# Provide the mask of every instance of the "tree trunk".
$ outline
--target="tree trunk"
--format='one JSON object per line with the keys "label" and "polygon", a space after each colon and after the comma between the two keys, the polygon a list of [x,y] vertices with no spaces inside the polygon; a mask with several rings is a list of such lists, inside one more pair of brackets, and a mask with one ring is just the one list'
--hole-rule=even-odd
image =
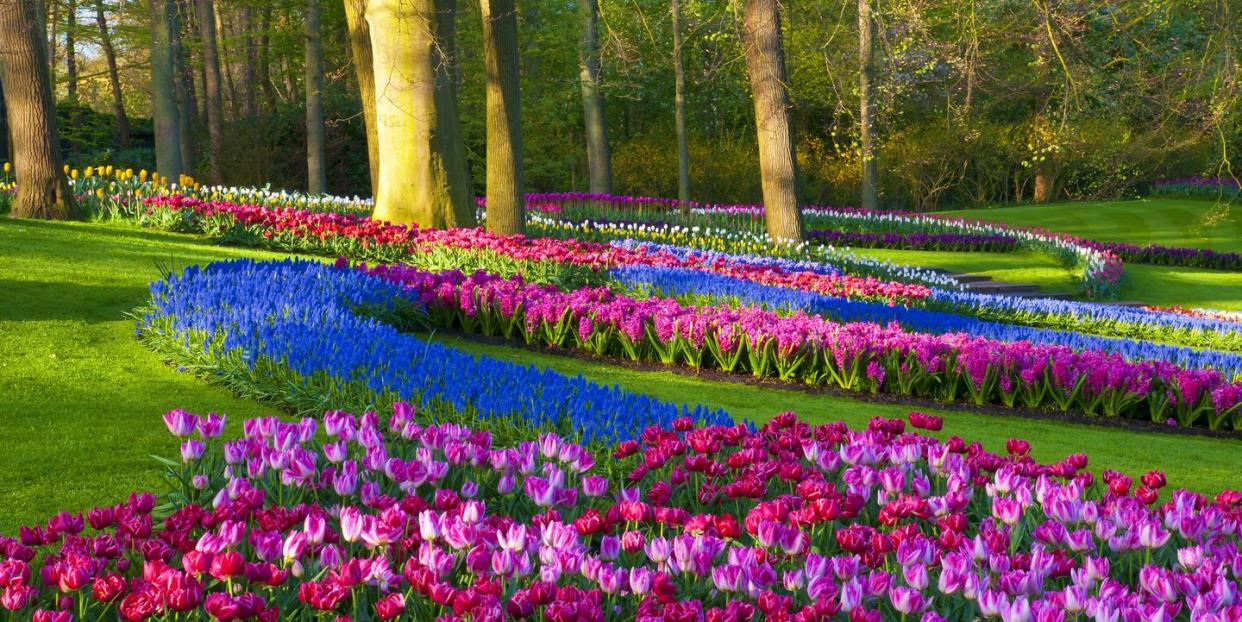
{"label": "tree trunk", "polygon": [[609,194],[613,191],[611,161],[603,99],[601,89],[601,71],[598,44],[598,0],[582,0],[583,34],[579,51],[580,83],[583,101],[589,175],[590,193]]}
{"label": "tree trunk", "polygon": [[178,136],[183,169],[187,174],[194,171],[195,155],[193,137],[193,123],[197,110],[194,101],[194,90],[192,78],[189,73],[189,64],[184,43],[184,18],[188,17],[176,6],[170,23],[171,45],[174,62],[175,93],[179,117]]}
{"label": "tree trunk", "polygon": [[131,137],[128,117],[125,109],[122,86],[120,80],[115,50],[108,27],[103,0],[95,0],[96,20],[99,29],[101,45],[105,57],[112,94],[112,108],[117,129],[116,136],[116,142],[118,149],[128,149],[131,145]]}
{"label": "tree trunk", "polygon": [[206,111],[209,148],[208,177],[213,184],[219,184],[223,182],[221,168],[223,144],[223,105],[221,87],[221,69],[218,49],[214,0],[195,0],[198,26],[201,42],[201,51],[205,75],[204,94]]}
{"label": "tree trunk", "polygon": [[678,155],[678,197],[683,211],[688,210],[690,198],[689,161],[685,95],[685,74],[683,62],[683,46],[681,28],[681,9],[680,0],[671,0],[671,9],[673,36],[673,62],[675,82],[675,127]]}
{"label": "tree trunk", "polygon": [[153,115],[157,169],[160,175],[175,179],[184,172],[180,144],[180,121],[176,98],[174,62],[170,27],[173,21],[172,11],[176,10],[172,0],[148,0],[152,16],[152,46],[150,55],[152,67],[151,87],[153,100]]}
{"label": "tree trunk", "polygon": [[244,113],[247,119],[252,119],[257,116],[257,87],[256,83],[257,69],[257,53],[253,33],[253,9],[250,5],[242,8],[242,22],[244,33],[245,61],[243,71],[244,91]]}
{"label": "tree trunk", "polygon": [[49,79],[52,87],[53,103],[55,105],[56,97],[56,92],[58,51],[57,29],[59,20],[59,0],[51,0],[50,11],[50,15],[46,14],[41,15],[46,19],[46,24],[48,31],[48,53]]}
{"label": "tree trunk", "polygon": [[[239,116],[239,99],[232,69],[231,59],[233,58],[228,49],[228,29],[225,23],[223,15],[216,13],[214,25],[217,35],[216,41],[218,65],[223,78],[223,85],[227,86],[229,107],[232,118],[236,120]],[[221,108],[223,111],[223,92],[221,98]],[[220,36],[222,32],[225,36]]]}
{"label": "tree trunk", "polygon": [[1036,168],[1034,181],[1033,200],[1036,203],[1047,203],[1051,201],[1054,193],[1054,177],[1047,163],[1042,161]]}
{"label": "tree trunk", "polygon": [[804,234],[799,206],[797,170],[793,135],[789,117],[789,103],[785,85],[787,81],[780,24],[780,9],[778,0],[745,0],[743,12],[743,38],[755,112],[762,188],[768,234],[776,241],[800,242]]}
{"label": "tree trunk", "polygon": [[484,59],[487,74],[486,93],[487,118],[486,167],[487,228],[491,231],[504,234],[523,233],[525,221],[523,187],[517,33],[517,10],[514,0],[481,0]]}
{"label": "tree trunk", "polygon": [[444,57],[452,42],[444,40],[443,17],[455,12],[454,0],[369,0],[366,13],[371,39],[377,93],[376,104],[379,150],[384,163],[381,167],[375,210],[376,219],[434,227],[473,226],[475,209],[457,114],[451,71]]}
{"label": "tree trunk", "polygon": [[320,0],[307,0],[305,20],[305,76],[307,163],[307,189],[310,194],[323,194],[326,188],[325,175],[324,150],[325,133],[322,100],[323,71],[322,67],[320,31]]}
{"label": "tree trunk", "polygon": [[12,140],[13,162],[17,184],[16,197],[10,216],[24,218],[66,219],[75,213],[74,201],[64,174],[49,76],[44,36],[34,0],[11,0],[0,4],[0,79],[4,86],[4,94]]}
{"label": "tree trunk", "polygon": [[77,9],[77,0],[68,0],[66,15],[66,33],[65,37],[66,49],[67,95],[68,101],[76,107],[78,100],[78,67],[76,51]]}
{"label": "tree trunk", "polygon": [[859,58],[860,67],[859,87],[860,109],[860,124],[859,133],[862,169],[861,174],[861,208],[873,210],[878,208],[878,173],[874,150],[872,131],[872,120],[873,106],[871,88],[874,69],[873,23],[870,0],[858,0]]}
{"label": "tree trunk", "polygon": [[[0,81],[0,161],[8,162],[12,162],[12,154],[11,149],[12,141],[8,119],[7,107],[5,103],[3,89],[2,81]],[[7,180],[8,174],[3,175]]]}
{"label": "tree trunk", "polygon": [[351,49],[363,112],[368,148],[368,158],[372,196],[376,194],[379,176],[380,163],[376,113],[376,93],[369,28],[366,19],[367,0],[344,0],[344,4]]}
{"label": "tree trunk", "polygon": [[257,73],[257,78],[267,100],[268,112],[274,112],[277,102],[277,96],[271,76],[270,37],[272,7],[270,3],[264,3],[261,13],[260,22],[259,55]]}

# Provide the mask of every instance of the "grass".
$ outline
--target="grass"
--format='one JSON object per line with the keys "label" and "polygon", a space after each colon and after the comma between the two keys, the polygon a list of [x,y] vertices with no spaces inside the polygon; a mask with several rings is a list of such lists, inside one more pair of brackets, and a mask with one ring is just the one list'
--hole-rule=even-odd
{"label": "grass", "polygon": [[[946,426],[937,436],[959,435],[968,441],[980,441],[988,450],[1003,453],[1006,440],[1015,436],[1032,442],[1032,456],[1049,463],[1072,453],[1087,453],[1093,471],[1111,468],[1137,476],[1152,468],[1167,472],[1171,485],[1214,494],[1223,488],[1240,486],[1236,466],[1242,458],[1242,440],[1147,432],[1014,416],[998,416],[948,408],[917,409],[944,417]],[[903,417],[913,409],[908,406],[865,401],[827,394],[814,394],[792,389],[713,381],[671,372],[639,370],[610,364],[478,342],[443,333],[432,338],[472,354],[525,363],[605,384],[613,384],[669,401],[695,403],[724,408],[735,417],[762,422],[783,411],[794,411],[804,420],[816,423],[843,420],[856,427],[864,426],[872,416]]]}
{"label": "grass", "polygon": [[[1155,244],[1207,248],[1221,251],[1242,252],[1242,205],[1218,204],[1211,200],[1188,198],[1150,198],[1137,200],[1019,206],[944,212],[944,214],[1024,226],[1039,226],[1052,231],[1068,233],[1095,240],[1125,242],[1140,245]],[[1140,301],[1156,305],[1242,310],[1242,273],[1200,269],[1132,264],[1126,266],[1126,279],[1118,293],[1118,299]],[[985,271],[1000,280],[999,272],[992,274],[991,259],[984,261]],[[962,254],[961,261],[967,263],[980,254]],[[1042,278],[1043,265],[1031,268],[1037,278]],[[1045,281],[1029,280],[1042,285]],[[925,261],[941,261],[938,257]],[[911,257],[912,262],[921,258]]]}
{"label": "grass", "polygon": [[1067,268],[1053,258],[1038,253],[1024,252],[1004,253],[928,251],[858,248],[851,248],[852,253],[888,260],[900,264],[937,268],[960,273],[985,274],[998,281],[1039,285],[1040,291],[1074,293],[1081,289],[1075,271]]}
{"label": "grass", "polygon": [[158,417],[173,407],[226,413],[239,431],[241,418],[274,413],[270,408],[233,398],[226,390],[208,385],[168,367],[133,339],[134,323],[124,315],[146,300],[149,282],[160,276],[159,266],[172,267],[242,256],[275,256],[214,246],[191,237],[80,223],[50,223],[0,219],[0,387],[0,530],[11,534],[17,525],[44,518],[61,509],[82,509],[123,500],[130,490],[162,490],[160,472],[150,455],[176,456],[177,448]]}
{"label": "grass", "polygon": [[1136,200],[1062,203],[951,211],[943,214],[1017,225],[1038,227],[1102,241],[1125,242],[1140,245],[1155,244],[1207,248],[1223,251],[1242,252],[1242,205],[1218,204],[1212,200],[1189,198],[1148,198]]}
{"label": "grass", "polygon": [[[38,521],[61,509],[83,510],[102,503],[115,503],[134,489],[161,490],[160,469],[148,455],[174,456],[177,449],[158,416],[173,407],[227,413],[234,433],[244,417],[274,414],[270,407],[233,397],[228,392],[171,369],[133,339],[133,322],[125,315],[147,299],[147,284],[166,268],[236,257],[275,257],[279,255],[217,246],[193,237],[114,226],[0,220],[0,374],[0,501],[0,533],[11,534],[18,525]],[[1235,465],[1242,461],[1242,441],[1160,434],[1143,434],[1100,427],[987,415],[942,409],[947,433],[983,441],[991,450],[1000,450],[1006,438],[1020,436],[1032,440],[1038,458],[1050,461],[1071,452],[1088,452],[1094,469],[1116,468],[1136,475],[1152,467],[1166,470],[1174,484],[1208,492],[1239,484]],[[909,408],[775,388],[711,382],[668,372],[650,372],[441,337],[471,352],[531,363],[679,402],[697,402],[727,409],[736,416],[759,421],[789,409],[812,421],[844,419],[858,426],[874,415],[902,416]]]}

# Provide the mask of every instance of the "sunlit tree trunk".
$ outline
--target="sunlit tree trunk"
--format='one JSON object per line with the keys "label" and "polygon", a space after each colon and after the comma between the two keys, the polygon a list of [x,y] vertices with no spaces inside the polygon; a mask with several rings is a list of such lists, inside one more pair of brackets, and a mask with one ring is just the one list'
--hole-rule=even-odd
{"label": "sunlit tree trunk", "polygon": [[183,171],[180,140],[180,122],[176,97],[174,52],[172,48],[170,27],[174,19],[171,13],[176,10],[172,0],[148,0],[152,18],[152,45],[150,54],[152,67],[151,86],[152,92],[156,158],[158,173],[175,180]]}
{"label": "sunlit tree trunk", "polygon": [[17,182],[16,197],[10,216],[24,218],[66,219],[75,213],[75,205],[65,177],[58,139],[44,35],[34,0],[10,0],[0,4],[0,80],[3,84],[8,123],[11,132],[13,165]]}
{"label": "sunlit tree trunk", "polygon": [[861,176],[861,206],[865,209],[878,209],[878,173],[874,150],[872,131],[873,97],[871,91],[871,83],[874,71],[873,23],[870,0],[858,0],[859,57],[860,67],[859,77],[860,121],[859,135],[862,167]]}
{"label": "sunlit tree trunk", "polygon": [[768,234],[777,241],[802,241],[803,229],[799,205],[797,171],[793,135],[789,115],[789,102],[785,85],[787,81],[780,24],[780,9],[778,0],[745,0],[743,12],[743,36],[756,120],[761,181]]}
{"label": "sunlit tree trunk", "polygon": [[613,187],[610,147],[608,139],[603,97],[601,90],[601,67],[598,40],[598,0],[581,0],[583,31],[579,52],[580,84],[583,102],[589,176],[589,186],[592,193],[610,194]]}
{"label": "sunlit tree trunk", "polygon": [[675,127],[678,161],[678,197],[683,211],[688,209],[690,197],[689,160],[685,96],[685,74],[683,60],[683,49],[681,21],[681,0],[671,0],[671,11],[673,35],[673,60],[675,83]]}
{"label": "sunlit tree trunk", "polygon": [[306,116],[305,120],[307,147],[307,191],[313,194],[325,193],[324,135],[325,131],[322,104],[322,93],[323,77],[320,32],[320,0],[307,0],[305,19],[305,88]]}
{"label": "sunlit tree trunk", "polygon": [[487,229],[498,233],[511,234],[524,232],[525,219],[523,188],[517,30],[517,12],[514,0],[480,0],[482,18],[484,57],[487,76],[486,90],[487,126],[486,165]]}
{"label": "sunlit tree trunk", "polygon": [[101,46],[105,56],[112,96],[112,109],[117,129],[116,138],[118,149],[128,149],[131,145],[131,139],[129,121],[125,108],[122,86],[120,80],[116,55],[108,25],[103,0],[95,0],[96,21],[99,30]]}
{"label": "sunlit tree trunk", "polygon": [[205,69],[204,94],[207,122],[209,153],[208,178],[215,184],[222,183],[221,163],[223,147],[223,106],[221,68],[217,40],[217,33],[214,0],[196,0],[196,9],[203,64]]}
{"label": "sunlit tree trunk", "polygon": [[444,31],[444,19],[452,16],[456,7],[452,0],[369,0],[366,13],[371,36],[376,88],[376,105],[379,148],[382,163],[374,213],[377,219],[436,227],[468,226],[474,224],[474,204],[458,119],[450,68],[445,51],[453,48]]}

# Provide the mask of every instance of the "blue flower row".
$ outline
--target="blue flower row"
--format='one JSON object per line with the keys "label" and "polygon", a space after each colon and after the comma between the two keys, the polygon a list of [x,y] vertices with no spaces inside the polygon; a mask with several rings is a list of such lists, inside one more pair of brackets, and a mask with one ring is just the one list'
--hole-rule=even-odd
{"label": "blue flower row", "polygon": [[139,322],[139,331],[165,331],[197,348],[221,347],[227,352],[239,352],[251,368],[260,358],[279,363],[305,378],[324,373],[341,383],[361,383],[376,393],[388,392],[425,407],[448,405],[458,414],[483,418],[509,418],[537,428],[572,426],[585,442],[614,442],[636,436],[646,425],[668,426],[679,416],[689,415],[708,424],[732,425],[732,419],[723,411],[674,404],[546,370],[466,353],[403,331],[377,318],[393,316],[407,305],[398,286],[351,269],[305,260],[270,262],[235,260],[186,269],[182,274],[151,284],[152,307]]}

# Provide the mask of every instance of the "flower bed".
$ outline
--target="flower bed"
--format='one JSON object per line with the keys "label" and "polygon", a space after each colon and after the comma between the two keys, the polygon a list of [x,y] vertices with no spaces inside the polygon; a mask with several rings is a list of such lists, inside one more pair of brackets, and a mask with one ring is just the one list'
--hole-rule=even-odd
{"label": "flower bed", "polygon": [[274,208],[220,201],[206,201],[175,195],[147,199],[144,217],[163,222],[173,218],[192,223],[187,225],[232,240],[273,246],[281,249],[386,261],[416,261],[439,250],[449,249],[506,258],[529,266],[535,264],[574,265],[596,272],[620,265],[656,265],[684,267],[741,277],[759,282],[845,296],[882,299],[897,302],[928,296],[931,291],[926,287],[846,275],[821,263],[812,272],[806,262],[793,269],[770,263],[756,265],[746,259],[717,254],[691,253],[674,254],[657,248],[619,246],[586,241],[497,235],[480,229],[421,229],[375,221],[365,216]]}
{"label": "flower bed", "polygon": [[508,276],[521,273],[527,280],[569,287],[607,283],[605,269],[617,266],[683,267],[818,293],[924,306],[999,322],[1080,331],[1105,336],[1162,341],[1167,343],[1242,352],[1242,333],[1235,322],[1225,319],[1188,317],[1182,314],[1067,301],[1036,300],[962,292],[845,276],[822,262],[697,250],[685,247],[632,240],[613,241],[610,245],[582,241],[496,236],[476,229],[424,230],[378,223],[364,216],[245,205],[224,201],[205,201],[172,194],[151,199],[146,211],[136,212],[133,217],[165,227],[209,232],[230,242],[382,262],[406,262],[428,270],[483,269]]}
{"label": "flower bed", "polygon": [[1090,350],[1117,353],[1132,361],[1152,360],[1169,362],[1184,368],[1216,369],[1233,380],[1242,380],[1242,354],[1164,345],[1142,340],[1096,337],[1070,331],[1045,329],[980,320],[974,317],[939,311],[849,300],[786,288],[765,286],[724,276],[674,268],[632,266],[613,269],[613,280],[637,291],[650,291],[660,295],[686,297],[696,302],[702,300],[715,303],[758,305],[770,309],[794,310],[827,317],[837,321],[884,323],[895,320],[908,330],[938,334],[957,333],[1009,342],[1028,341],[1034,343],[1066,346],[1078,351]]}
{"label": "flower bed", "polygon": [[411,299],[426,307],[433,323],[470,332],[638,361],[688,365],[838,387],[847,391],[879,392],[1032,407],[1050,407],[1112,417],[1146,418],[1162,423],[1172,416],[1182,425],[1242,429],[1242,384],[1233,384],[1218,370],[1182,369],[1165,361],[1128,361],[1119,354],[1018,341],[1006,342],[963,334],[931,335],[867,322],[841,323],[798,312],[786,315],[755,307],[693,306],[665,298],[632,299],[599,287],[569,291],[479,272],[469,276],[459,272],[427,273],[403,265],[360,268],[410,290]]}
{"label": "flower bed", "polygon": [[[1242,351],[1242,336],[1235,318],[1202,315],[1197,319],[1162,310],[1140,310],[1066,301],[1028,300],[841,276],[824,255],[817,261],[707,251],[634,240],[612,241],[622,252],[585,241],[502,238],[473,230],[458,230],[442,235],[374,222],[362,215],[334,213],[356,211],[349,199],[315,198],[251,189],[196,189],[194,193],[219,198],[206,200],[175,194],[183,190],[136,179],[119,171],[122,181],[96,175],[76,180],[81,184],[93,183],[125,187],[115,215],[147,225],[180,230],[205,231],[234,243],[382,262],[408,262],[429,270],[482,269],[506,275],[521,274],[529,280],[571,287],[607,283],[605,268],[632,265],[690,268],[748,278],[756,282],[851,297],[922,306],[999,322],[1221,350]],[[896,271],[893,278],[919,280],[929,276],[919,271]],[[235,204],[228,197],[251,198],[262,204]],[[285,200],[309,208],[300,210],[277,207]],[[162,193],[145,204],[142,199],[149,192]],[[773,249],[756,247],[766,254]],[[599,199],[584,195],[583,201]],[[412,251],[411,244],[424,241]]]}
{"label": "flower bed", "polygon": [[725,412],[676,405],[534,367],[474,356],[399,331],[424,321],[421,309],[404,300],[399,287],[354,270],[308,261],[259,262],[240,260],[188,268],[181,274],[152,284],[152,303],[139,322],[139,334],[160,351],[189,368],[211,376],[253,396],[274,398],[305,413],[321,409],[326,395],[334,402],[364,408],[378,400],[410,399],[427,412],[454,422],[494,420],[493,429],[519,435],[526,429],[553,429],[589,440],[631,437],[647,425],[666,424],[685,414],[716,423],[730,420]]}
{"label": "flower bed", "polygon": [[[756,432],[741,426],[698,427],[686,418],[614,446],[607,461],[551,433],[515,446],[495,442],[487,431],[428,422],[400,402],[387,420],[332,411],[316,419],[288,423],[267,419],[245,421],[243,438],[221,438],[222,419],[171,411],[164,420],[181,443],[182,463],[168,461],[173,511],[163,519],[152,515],[155,499],[147,493],[82,514],[63,513],[0,542],[0,604],[13,615],[41,621],[120,619],[197,621],[347,619],[492,620],[798,621],[859,620],[1172,620],[1230,620],[1242,616],[1235,594],[1242,561],[1238,541],[1241,494],[1225,490],[1213,500],[1179,489],[1157,504],[1165,477],[1152,470],[1136,489],[1130,477],[1107,470],[1097,482],[1081,453],[1046,466],[1031,459],[1027,442],[1011,438],[1007,455],[992,454],[957,437],[944,441],[906,430],[904,421],[876,419],[863,431],[837,423],[811,427],[786,412]],[[911,412],[911,427],[939,430],[940,419]]]}

